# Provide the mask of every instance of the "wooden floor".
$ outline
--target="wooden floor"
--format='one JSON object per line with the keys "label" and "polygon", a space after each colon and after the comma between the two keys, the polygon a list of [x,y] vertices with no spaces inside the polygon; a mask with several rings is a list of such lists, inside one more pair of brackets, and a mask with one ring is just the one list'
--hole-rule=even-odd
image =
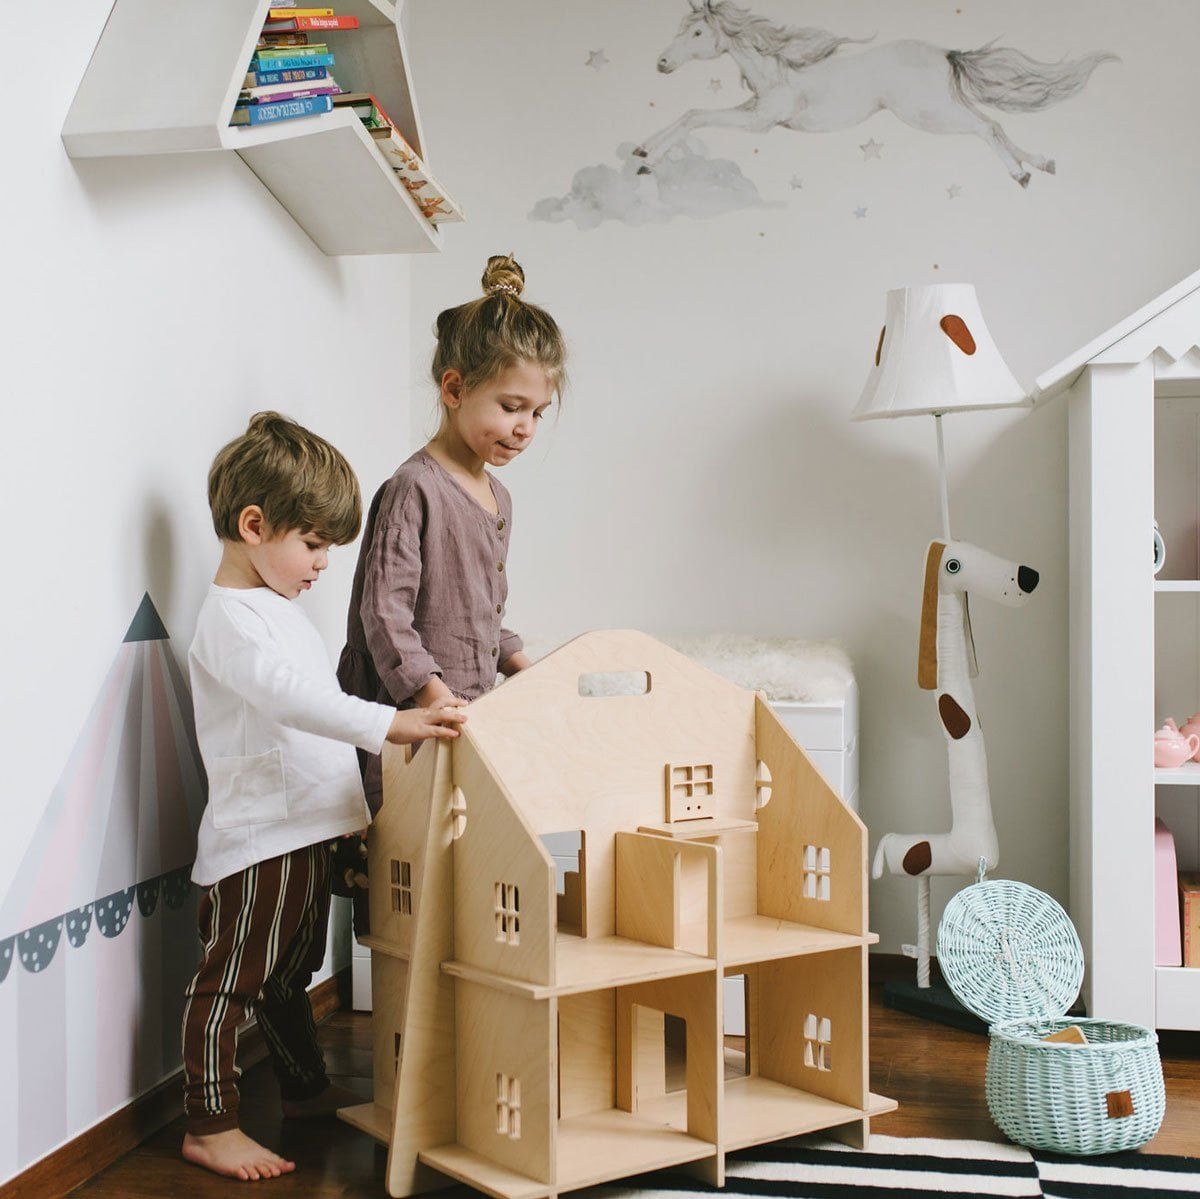
{"label": "wooden floor", "polygon": [[[871,1090],[899,1099],[900,1111],[874,1121],[873,1131],[888,1135],[1003,1140],[988,1117],[984,1095],[986,1042],[982,1037],[928,1023],[884,1008],[873,987]],[[380,1199],[386,1154],[365,1136],[338,1121],[302,1124],[282,1121],[278,1113],[278,1094],[267,1064],[249,1070],[243,1079],[243,1125],[249,1134],[297,1161],[294,1175],[261,1185],[273,1195],[295,1194],[318,1199]],[[181,1196],[196,1199],[229,1195],[239,1186],[189,1166],[178,1157],[183,1123],[178,1120],[74,1193],[92,1199],[155,1199]],[[1162,1044],[1168,1099],[1165,1125],[1148,1151],[1200,1156],[1200,1034],[1164,1034]],[[339,1011],[321,1029],[330,1073],[338,1082],[370,1098],[370,1016]]]}

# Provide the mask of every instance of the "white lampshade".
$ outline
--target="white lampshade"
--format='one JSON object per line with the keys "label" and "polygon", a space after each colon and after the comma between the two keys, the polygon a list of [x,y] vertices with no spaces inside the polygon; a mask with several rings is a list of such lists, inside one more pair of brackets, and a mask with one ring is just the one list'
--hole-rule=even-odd
{"label": "white lampshade", "polygon": [[973,286],[964,283],[894,289],[887,293],[886,317],[875,353],[875,363],[851,418],[857,420],[943,413],[1030,405],[1031,401],[1005,364],[984,322]]}

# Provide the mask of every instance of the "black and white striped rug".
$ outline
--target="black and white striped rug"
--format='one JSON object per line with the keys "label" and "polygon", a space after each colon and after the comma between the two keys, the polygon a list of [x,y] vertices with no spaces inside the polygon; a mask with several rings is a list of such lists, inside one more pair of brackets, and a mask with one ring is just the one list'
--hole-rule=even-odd
{"label": "black and white striped rug", "polygon": [[[1091,1158],[1065,1158],[1008,1145],[980,1141],[901,1138],[873,1135],[866,1153],[818,1137],[779,1142],[731,1154],[727,1161],[725,1195],[774,1199],[910,1199],[944,1199],[948,1196],[1078,1199],[1180,1199],[1180,1195],[1200,1193],[1200,1158],[1131,1153]],[[607,1199],[672,1199],[715,1194],[688,1178],[663,1172],[636,1180],[636,1184],[594,1188]]]}

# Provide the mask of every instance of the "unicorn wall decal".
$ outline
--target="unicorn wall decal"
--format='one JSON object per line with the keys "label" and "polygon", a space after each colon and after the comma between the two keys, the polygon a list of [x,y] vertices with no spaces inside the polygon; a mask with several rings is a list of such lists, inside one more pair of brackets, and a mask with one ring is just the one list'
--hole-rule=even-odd
{"label": "unicorn wall decal", "polygon": [[777,126],[804,132],[829,132],[852,128],[885,109],[913,128],[936,134],[971,134],[988,143],[1018,185],[1028,187],[1032,168],[1054,175],[1055,160],[1023,149],[978,104],[1008,112],[1035,112],[1080,93],[1097,66],[1118,56],[1097,51],[1076,59],[1044,64],[1015,49],[991,44],[969,51],[948,50],[924,41],[898,40],[852,54],[841,54],[843,46],[873,40],[841,37],[820,29],[779,25],[727,0],[689,0],[691,10],[683,19],[676,36],[657,61],[658,71],[669,74],[687,62],[715,59],[727,53],[735,62],[752,97],[733,109],[691,110],[634,149],[648,173],[675,143],[697,129],[722,127],[766,132]]}

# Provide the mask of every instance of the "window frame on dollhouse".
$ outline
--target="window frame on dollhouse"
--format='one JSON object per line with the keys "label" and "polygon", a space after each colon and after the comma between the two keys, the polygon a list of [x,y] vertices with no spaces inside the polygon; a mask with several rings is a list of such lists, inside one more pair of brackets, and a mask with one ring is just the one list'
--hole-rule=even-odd
{"label": "window frame on dollhouse", "polygon": [[394,858],[390,860],[391,911],[396,914],[410,917],[413,913],[412,863],[408,861]]}
{"label": "window frame on dollhouse", "polygon": [[495,882],[494,887],[494,895],[495,941],[515,947],[520,941],[520,918],[519,885],[515,883]]}

